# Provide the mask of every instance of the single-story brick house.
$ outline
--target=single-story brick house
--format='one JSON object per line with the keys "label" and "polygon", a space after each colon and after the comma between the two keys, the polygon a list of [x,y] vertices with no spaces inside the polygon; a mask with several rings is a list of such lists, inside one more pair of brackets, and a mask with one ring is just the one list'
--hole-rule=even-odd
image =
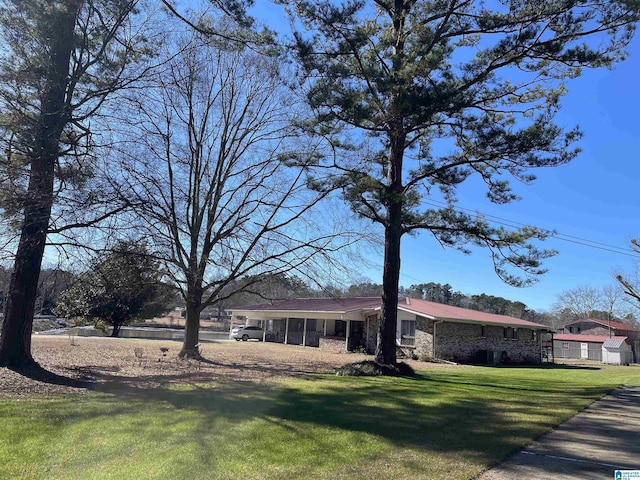
{"label": "single-story brick house", "polygon": [[[401,299],[398,305],[397,345],[404,351],[441,359],[495,363],[505,361],[541,363],[542,359],[542,346],[541,333],[549,331],[547,326],[512,317],[487,313],[411,298]],[[376,344],[378,320],[381,308],[381,299],[377,297],[355,298],[325,298],[286,300],[229,309],[233,324],[260,325],[263,329],[263,340],[282,343],[315,347],[337,351],[354,351],[360,349],[373,354]]]}

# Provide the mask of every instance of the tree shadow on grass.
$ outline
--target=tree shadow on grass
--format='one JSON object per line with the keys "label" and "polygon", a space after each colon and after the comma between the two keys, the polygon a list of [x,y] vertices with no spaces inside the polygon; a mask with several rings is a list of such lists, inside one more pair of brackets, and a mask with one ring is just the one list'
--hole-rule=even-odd
{"label": "tree shadow on grass", "polygon": [[32,380],[48,384],[75,388],[82,389],[95,389],[96,385],[95,379],[84,376],[81,378],[76,378],[69,376],[64,376],[48,370],[36,363],[25,366],[10,368],[8,369]]}
{"label": "tree shadow on grass", "polygon": [[[398,448],[407,448],[424,455],[440,454],[450,458],[469,458],[476,469],[499,461],[581,409],[592,399],[605,392],[603,388],[576,384],[568,391],[566,387],[548,388],[548,382],[534,380],[518,386],[519,379],[497,379],[489,375],[432,375],[419,373],[413,378],[345,377],[314,376],[292,381],[242,381],[201,377],[199,373],[185,377],[184,372],[151,373],[138,377],[125,377],[114,371],[101,371],[100,381],[87,387],[97,389],[98,396],[95,402],[82,402],[82,408],[70,408],[68,422],[98,420],[123,415],[128,421],[113,424],[115,428],[152,440],[162,438],[164,449],[180,448],[185,436],[171,433],[184,431],[184,421],[191,421],[189,438],[200,439],[202,462],[215,470],[215,459],[222,456],[221,451],[248,448],[253,438],[268,438],[259,440],[265,449],[278,451],[275,462],[288,462],[287,456],[277,449],[287,449],[287,442],[313,442],[315,452],[302,450],[294,462],[334,462],[353,447],[345,444],[345,438],[380,439]],[[391,450],[382,449],[368,459],[385,458]],[[420,463],[415,464],[415,476],[424,478]],[[234,425],[251,425],[257,422],[253,427],[234,430]],[[332,432],[347,433],[346,437],[337,433],[337,444]],[[216,366],[219,362],[207,361],[207,365]],[[317,455],[318,450],[324,452],[325,459]],[[345,457],[344,462],[357,460]],[[76,384],[77,380],[63,377]]]}
{"label": "tree shadow on grass", "polygon": [[[214,386],[192,385],[188,388],[154,389],[139,388],[133,385],[110,382],[101,385],[101,392],[113,395],[115,404],[128,397],[133,401],[156,402],[179,409],[196,409],[207,418],[205,426],[221,416],[235,424],[259,418],[287,429],[300,429],[301,435],[308,424],[368,434],[383,438],[399,446],[444,452],[470,452],[491,462],[508,454],[560,423],[557,416],[545,416],[546,409],[565,408],[567,417],[584,407],[585,399],[603,391],[595,388],[585,387],[576,390],[576,399],[555,392],[557,398],[549,398],[549,392],[540,392],[538,400],[532,399],[529,390],[524,388],[519,399],[503,397],[505,391],[496,386],[452,381],[440,382],[418,377],[410,379],[364,379],[362,377],[318,385],[316,381],[308,383],[315,388],[305,388],[304,383],[250,382],[229,381],[219,382]],[[463,393],[469,384],[495,390],[488,394]]]}
{"label": "tree shadow on grass", "polygon": [[488,365],[483,365],[483,367],[492,368],[500,368],[507,369],[511,368],[524,369],[559,370],[584,370],[595,371],[602,370],[602,366],[590,365],[576,365],[552,363],[545,363],[541,364],[510,364]]}

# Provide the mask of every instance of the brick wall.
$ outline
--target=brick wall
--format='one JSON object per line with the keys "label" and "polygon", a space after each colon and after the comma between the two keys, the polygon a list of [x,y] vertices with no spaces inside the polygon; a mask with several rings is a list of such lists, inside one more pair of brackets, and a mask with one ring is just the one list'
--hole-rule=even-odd
{"label": "brick wall", "polygon": [[416,323],[415,340],[415,354],[419,356],[424,355],[431,357],[433,357],[433,321],[422,317],[417,317]]}
{"label": "brick wall", "polygon": [[[518,340],[503,339],[503,326],[484,326],[485,337],[481,338],[481,326],[477,324],[467,324],[447,322],[442,322],[435,325],[436,339],[435,345],[437,358],[465,362],[476,361],[480,350],[492,350],[505,351],[510,362],[533,362],[537,363],[541,361],[541,347],[539,334],[535,340],[531,340],[531,330],[524,328],[518,329]],[[416,326],[416,354],[433,356],[433,339],[434,321],[418,318]]]}

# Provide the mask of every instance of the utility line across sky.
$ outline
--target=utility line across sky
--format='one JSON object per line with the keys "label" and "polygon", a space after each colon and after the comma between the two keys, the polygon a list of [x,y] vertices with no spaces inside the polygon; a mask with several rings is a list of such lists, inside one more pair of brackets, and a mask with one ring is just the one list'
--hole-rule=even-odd
{"label": "utility line across sky", "polygon": [[[551,232],[550,237],[555,239],[609,252],[634,258],[640,260],[640,254],[631,249],[608,244],[562,233],[552,229],[547,229],[543,227],[538,227]],[[474,214],[499,225],[514,228],[518,228],[525,227],[530,225],[496,216],[483,213],[479,211],[457,206],[452,206],[453,209],[461,212]],[[451,206],[447,204],[433,199],[428,201],[423,201],[424,204],[430,205],[439,208],[446,208]]]}

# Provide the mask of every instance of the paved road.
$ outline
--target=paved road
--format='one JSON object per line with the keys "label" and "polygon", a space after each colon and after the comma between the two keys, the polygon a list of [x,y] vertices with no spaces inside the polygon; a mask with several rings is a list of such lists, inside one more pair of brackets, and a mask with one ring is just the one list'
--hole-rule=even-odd
{"label": "paved road", "polygon": [[531,480],[567,480],[614,479],[614,470],[640,470],[640,387],[625,386],[614,391],[558,427],[557,429],[543,436],[504,462],[479,476],[476,480],[510,480],[514,479]]}

